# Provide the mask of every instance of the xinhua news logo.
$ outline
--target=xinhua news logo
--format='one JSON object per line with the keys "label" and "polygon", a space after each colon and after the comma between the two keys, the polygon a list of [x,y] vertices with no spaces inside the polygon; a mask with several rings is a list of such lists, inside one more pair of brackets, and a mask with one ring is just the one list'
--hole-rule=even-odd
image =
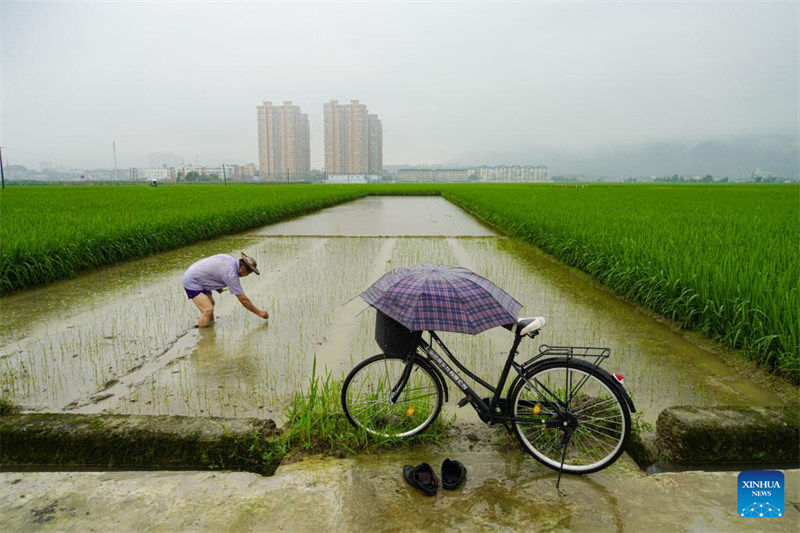
{"label": "xinhua news logo", "polygon": [[782,517],[784,511],[785,496],[784,487],[784,473],[777,471],[741,471],[738,476],[738,512],[741,517],[770,518]]}

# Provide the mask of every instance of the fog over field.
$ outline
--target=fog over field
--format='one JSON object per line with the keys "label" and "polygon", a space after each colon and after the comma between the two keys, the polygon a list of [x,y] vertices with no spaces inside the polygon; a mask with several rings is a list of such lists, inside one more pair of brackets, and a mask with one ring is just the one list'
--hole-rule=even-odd
{"label": "fog over field", "polygon": [[526,164],[550,166],[551,175],[635,175],[694,174],[748,178],[756,168],[781,176],[798,175],[799,4],[795,2],[600,2],[317,2],[313,3],[145,2],[27,2],[4,0],[0,6],[2,54],[0,143],[5,163],[39,168],[42,163],[69,168],[112,168],[115,141],[119,168],[148,165],[149,153],[173,153],[189,164],[241,164],[257,161],[256,106],[264,101],[297,103],[310,118],[312,167],[323,168],[323,103],[359,100],[383,121],[383,164],[457,165]]}

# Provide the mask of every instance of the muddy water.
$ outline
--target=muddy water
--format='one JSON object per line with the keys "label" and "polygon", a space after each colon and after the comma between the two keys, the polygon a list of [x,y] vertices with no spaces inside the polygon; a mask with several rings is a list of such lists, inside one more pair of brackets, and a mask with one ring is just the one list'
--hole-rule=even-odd
{"label": "muddy water", "polygon": [[[644,419],[654,423],[659,411],[668,406],[726,404],[759,405],[782,403],[774,393],[749,381],[714,356],[534,249],[499,236],[441,198],[384,198],[364,199],[295,220],[101,270],[76,279],[5,298],[0,303],[0,389],[27,410],[280,418],[292,393],[307,387],[315,361],[318,378],[340,378],[358,361],[379,351],[373,340],[374,313],[356,296],[388,269],[426,262],[466,266],[497,283],[524,304],[522,315],[547,317],[548,324],[539,338],[520,349],[522,356],[534,354],[538,344],[610,347],[612,355],[604,368],[621,371]],[[197,313],[180,288],[181,273],[194,260],[216,253],[237,254],[241,250],[257,258],[262,275],[245,277],[242,284],[249,297],[272,316],[267,322],[246,311],[231,294],[217,295],[217,321],[213,329],[193,329]],[[466,365],[494,382],[512,340],[508,331],[497,329],[475,336],[443,334],[444,340]],[[451,397],[449,410],[468,421],[476,419],[468,408],[455,409],[459,397]]]}

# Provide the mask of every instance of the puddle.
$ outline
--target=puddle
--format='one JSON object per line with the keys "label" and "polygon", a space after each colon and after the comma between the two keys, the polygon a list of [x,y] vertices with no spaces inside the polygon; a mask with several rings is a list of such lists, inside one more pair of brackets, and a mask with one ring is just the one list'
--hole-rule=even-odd
{"label": "puddle", "polygon": [[[0,310],[0,389],[27,410],[272,418],[279,420],[292,393],[307,386],[315,358],[319,374],[340,378],[361,359],[379,352],[373,338],[374,313],[357,295],[388,270],[423,262],[463,265],[495,282],[524,304],[522,315],[547,317],[548,323],[541,336],[521,347],[522,356],[535,353],[538,344],[610,347],[612,356],[603,367],[623,372],[638,409],[653,423],[661,409],[674,405],[766,405],[783,403],[773,392],[743,378],[720,359],[600,289],[538,251],[497,235],[442,198],[372,197],[329,209],[317,214],[104,269],[76,279],[4,298]],[[263,275],[244,278],[242,287],[257,306],[268,310],[271,317],[267,323],[246,311],[230,293],[217,296],[217,321],[213,329],[193,329],[198,314],[179,286],[184,269],[195,260],[216,253],[237,254],[241,249],[257,259]],[[443,339],[462,362],[492,383],[497,378],[511,342],[510,333],[500,328],[475,336],[443,333]],[[469,407],[454,409],[459,397],[452,395],[449,410],[465,420],[476,420]]]}

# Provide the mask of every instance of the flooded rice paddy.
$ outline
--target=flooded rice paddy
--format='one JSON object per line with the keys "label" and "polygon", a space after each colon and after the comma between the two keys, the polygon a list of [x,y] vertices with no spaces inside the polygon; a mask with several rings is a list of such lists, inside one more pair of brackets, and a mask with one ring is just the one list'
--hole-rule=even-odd
{"label": "flooded rice paddy", "polygon": [[[442,198],[372,197],[326,210],[313,215],[100,270],[78,278],[4,298],[0,303],[0,390],[27,411],[150,414],[275,418],[278,423],[292,394],[307,387],[315,360],[318,375],[340,379],[359,361],[379,351],[373,339],[374,312],[357,295],[389,269],[425,262],[465,266],[497,283],[524,305],[522,316],[546,316],[548,324],[537,339],[522,344],[521,357],[534,354],[539,344],[611,347],[611,356],[603,368],[621,371],[644,419],[653,423],[661,410],[671,405],[766,405],[783,403],[773,392],[746,379],[718,358],[535,249],[496,234]],[[271,313],[267,322],[246,311],[230,293],[218,295],[215,327],[196,330],[197,309],[186,298],[179,282],[186,267],[199,258],[218,253],[238,254],[241,250],[257,258],[262,275],[244,278],[242,284],[253,303]],[[497,379],[512,338],[502,327],[476,336],[442,333],[443,339],[464,364],[491,382]],[[465,419],[477,419],[468,407],[457,409],[458,395],[450,396],[449,411]]]}

